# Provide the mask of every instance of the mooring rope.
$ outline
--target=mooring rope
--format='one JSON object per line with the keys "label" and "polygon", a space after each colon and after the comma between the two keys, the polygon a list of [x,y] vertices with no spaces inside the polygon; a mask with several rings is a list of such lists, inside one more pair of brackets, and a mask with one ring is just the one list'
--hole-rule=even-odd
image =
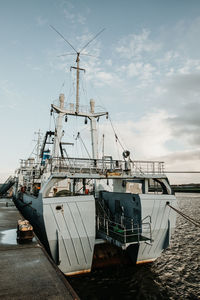
{"label": "mooring rope", "polygon": [[184,218],[192,223],[196,226],[200,227],[200,222],[199,222],[196,220],[188,216],[174,207],[169,204],[169,202],[165,203],[171,208],[174,210]]}

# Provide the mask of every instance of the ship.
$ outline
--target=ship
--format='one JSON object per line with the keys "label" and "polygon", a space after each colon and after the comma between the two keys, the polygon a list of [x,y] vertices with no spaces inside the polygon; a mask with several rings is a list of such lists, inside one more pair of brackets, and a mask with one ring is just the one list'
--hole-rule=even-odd
{"label": "ship", "polygon": [[[168,204],[176,208],[176,198],[164,170],[164,161],[142,161],[132,160],[130,150],[122,150],[121,159],[116,159],[111,155],[98,152],[98,142],[97,121],[102,117],[108,118],[110,114],[106,111],[96,111],[95,102],[92,98],[87,108],[80,105],[79,86],[79,77],[82,70],[79,65],[80,61],[80,52],[76,52],[76,66],[72,67],[76,73],[76,96],[73,103],[65,103],[65,95],[60,93],[58,102],[51,104],[51,113],[56,114],[55,129],[46,131],[41,144],[41,135],[38,133],[37,150],[37,155],[21,161],[14,180],[13,197],[15,203],[25,218],[30,221],[37,235],[49,254],[64,274],[73,275],[90,272],[92,268],[94,257],[100,259],[95,253],[96,246],[101,245],[101,250],[109,245],[114,249],[118,249],[121,254],[125,253],[133,264],[147,263],[156,260],[169,245],[171,237],[175,229],[176,217],[176,212],[170,208]],[[82,119],[90,124],[91,145],[92,153],[89,157],[83,157],[69,156],[65,149],[65,145],[74,145],[69,142],[64,142],[64,122],[73,117]]]}

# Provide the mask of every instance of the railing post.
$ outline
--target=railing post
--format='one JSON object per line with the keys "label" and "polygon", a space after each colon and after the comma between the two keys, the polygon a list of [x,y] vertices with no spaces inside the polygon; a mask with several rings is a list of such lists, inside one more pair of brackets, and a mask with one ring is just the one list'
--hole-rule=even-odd
{"label": "railing post", "polygon": [[133,234],[133,219],[131,219],[131,230]]}
{"label": "railing post", "polygon": [[149,222],[150,232],[150,239],[152,243],[152,237],[151,224]]}
{"label": "railing post", "polygon": [[106,220],[106,221],[106,231],[108,237],[109,235],[108,222],[108,220]]}
{"label": "railing post", "polygon": [[97,228],[99,231],[99,216],[97,216]]}
{"label": "railing post", "polygon": [[138,233],[138,244],[139,242],[139,224],[137,225]]}
{"label": "railing post", "polygon": [[126,235],[126,225],[124,228],[124,242],[126,245],[126,238],[127,240]]}

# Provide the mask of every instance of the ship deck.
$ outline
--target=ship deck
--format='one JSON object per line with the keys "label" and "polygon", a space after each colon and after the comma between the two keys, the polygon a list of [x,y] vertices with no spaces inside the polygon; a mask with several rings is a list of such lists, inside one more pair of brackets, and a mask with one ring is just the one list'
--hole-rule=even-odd
{"label": "ship deck", "polygon": [[34,237],[32,242],[20,244],[17,241],[17,221],[22,218],[14,204],[10,199],[0,199],[0,280],[0,298],[5,299],[70,299],[79,299],[79,298],[74,291],[64,276],[49,257],[36,237]]}

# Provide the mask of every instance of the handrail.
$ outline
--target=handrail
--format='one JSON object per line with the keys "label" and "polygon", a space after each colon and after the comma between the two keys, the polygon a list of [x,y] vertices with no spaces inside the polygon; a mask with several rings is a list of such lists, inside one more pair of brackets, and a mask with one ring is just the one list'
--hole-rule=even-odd
{"label": "handrail", "polygon": [[[102,217],[98,215],[97,216],[97,230],[100,232],[105,232],[103,233],[107,235],[106,236],[112,237],[117,240],[119,239],[125,243],[123,244],[125,244],[130,241],[131,238],[137,238],[138,243],[142,239],[140,238],[146,239],[151,241],[152,240],[152,236],[151,225],[149,222],[145,223],[144,222],[139,225],[138,223],[136,224],[132,224],[131,228],[127,228],[127,226],[113,221],[108,218]],[[149,237],[144,236],[144,235],[142,237],[142,232],[143,234],[147,235],[148,233]],[[147,232],[147,228],[148,226],[148,230]]]}
{"label": "handrail", "polygon": [[52,158],[48,161],[51,163],[56,167],[72,169],[73,170],[80,169],[80,172],[85,170],[83,169],[89,169],[90,172],[95,170],[97,172],[122,172],[123,170],[127,170],[127,164],[129,165],[128,169],[132,172],[130,173],[141,174],[163,174],[164,172],[164,162],[160,161],[131,161],[127,163],[126,161],[120,160],[101,159],[79,158],[73,158],[69,157],[67,158]]}
{"label": "handrail", "polygon": [[[60,167],[61,168],[65,167],[72,168],[78,168],[82,169],[84,168],[88,168],[92,170],[111,171],[119,171],[125,170],[130,167],[130,170],[135,173],[140,173],[159,174],[164,173],[164,162],[160,161],[135,160],[133,161],[116,160],[109,157],[109,159],[105,157],[101,159],[82,158],[70,157],[62,158],[58,157],[50,158],[46,160],[46,164],[52,164],[56,167]],[[33,159],[28,159],[26,160],[21,160],[21,167],[29,169],[34,167],[38,168],[41,164],[36,163]]]}

